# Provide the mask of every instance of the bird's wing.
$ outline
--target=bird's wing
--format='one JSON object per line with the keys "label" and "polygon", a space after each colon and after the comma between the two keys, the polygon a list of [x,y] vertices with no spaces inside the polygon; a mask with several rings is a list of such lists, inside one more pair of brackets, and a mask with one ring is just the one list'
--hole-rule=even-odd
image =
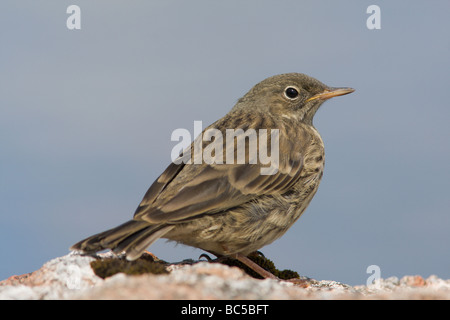
{"label": "bird's wing", "polygon": [[[165,223],[184,221],[201,214],[210,214],[222,211],[242,204],[262,195],[282,194],[289,190],[299,179],[303,166],[303,151],[305,144],[306,135],[292,136],[300,131],[292,129],[293,133],[287,132],[285,127],[279,130],[279,155],[278,164],[272,156],[272,164],[273,174],[261,174],[262,170],[272,170],[259,159],[256,159],[251,149],[249,141],[245,142],[246,158],[244,164],[220,164],[214,163],[208,164],[204,161],[200,164],[179,164],[171,163],[149,189],[140,204],[135,213],[134,219],[147,221],[151,223]],[[212,125],[208,128],[242,128],[241,133],[236,135],[234,147],[238,145],[240,139],[248,140],[242,132],[247,128],[267,128],[274,129],[274,123],[260,122],[244,126],[240,118],[226,124],[227,119]],[[215,139],[211,142],[203,142],[203,148],[210,146],[212,151],[216,146],[223,148],[222,159],[225,159],[227,150],[236,151],[231,143],[224,143],[226,132],[222,129],[223,141]],[[271,132],[268,130],[266,143],[271,146]],[[214,154],[217,160],[220,155],[219,151]],[[195,140],[191,146],[191,152],[194,148]],[[260,137],[258,141],[265,140]]]}

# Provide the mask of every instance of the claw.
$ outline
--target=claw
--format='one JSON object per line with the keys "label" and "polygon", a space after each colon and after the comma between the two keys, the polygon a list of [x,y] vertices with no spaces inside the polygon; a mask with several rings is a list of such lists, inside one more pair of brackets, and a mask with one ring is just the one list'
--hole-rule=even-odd
{"label": "claw", "polygon": [[198,259],[199,260],[202,258],[206,258],[208,262],[210,262],[214,260],[206,254],[204,253],[200,255]]}
{"label": "claw", "polygon": [[295,279],[281,280],[282,281],[289,282],[295,285],[296,286],[303,288],[307,288],[308,287],[312,284],[316,283],[316,281],[311,279],[299,279],[293,278]]}
{"label": "claw", "polygon": [[249,255],[264,257],[262,258],[266,258],[264,254],[260,251],[256,251],[252,253]]}
{"label": "claw", "polygon": [[160,260],[157,256],[150,252],[146,250],[145,249],[144,254],[150,255],[153,259],[154,261],[158,261]]}

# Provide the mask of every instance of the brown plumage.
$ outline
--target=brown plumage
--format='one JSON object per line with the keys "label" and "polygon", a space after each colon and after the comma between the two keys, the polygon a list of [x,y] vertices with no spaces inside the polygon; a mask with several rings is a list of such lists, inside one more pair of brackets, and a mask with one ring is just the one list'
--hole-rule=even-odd
{"label": "brown plumage", "polygon": [[[312,78],[302,74],[293,73],[273,76],[259,83],[240,99],[228,114],[205,129],[217,129],[224,137],[223,141],[216,139],[209,141],[196,140],[204,150],[209,146],[213,150],[223,150],[222,155],[214,153],[215,163],[171,163],[149,189],[135,212],[133,219],[115,228],[92,236],[73,245],[71,249],[91,253],[111,248],[116,254],[124,251],[129,260],[137,259],[148,246],[161,237],[206,250],[218,256],[245,256],[272,242],[284,234],[305,210],[316,192],[323,173],[324,161],[324,148],[322,140],[312,123],[314,115],[322,103],[328,98],[353,92],[351,88],[331,88]],[[274,174],[261,174],[261,169],[270,167],[251,155],[250,143],[245,143],[245,163],[227,163],[226,151],[237,153],[237,140],[246,138],[239,133],[231,146],[225,143],[226,129],[243,129],[244,133],[249,129],[268,129],[268,139],[257,138],[266,146],[271,146],[271,129],[278,129],[279,159]],[[194,141],[191,146],[191,156],[194,152]],[[224,164],[217,163],[219,158]],[[185,152],[184,157],[190,156]]]}

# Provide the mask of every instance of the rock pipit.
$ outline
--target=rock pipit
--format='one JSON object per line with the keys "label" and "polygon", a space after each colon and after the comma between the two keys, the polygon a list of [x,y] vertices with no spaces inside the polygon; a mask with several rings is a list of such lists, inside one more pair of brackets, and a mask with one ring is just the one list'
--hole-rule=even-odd
{"label": "rock pipit", "polygon": [[[117,227],[92,236],[73,245],[71,249],[92,253],[106,249],[110,249],[117,253],[125,252],[127,259],[132,260],[139,258],[146,248],[159,238],[164,238],[202,249],[219,257],[224,256],[234,257],[253,268],[264,277],[272,277],[270,273],[252,264],[247,255],[274,241],[285,233],[302,214],[317,191],[324,169],[324,147],[322,139],[313,125],[313,117],[324,101],[330,98],[351,93],[354,89],[329,87],[315,79],[303,74],[291,73],[270,77],[257,84],[239,100],[229,113],[204,130],[213,129],[225,137],[228,130],[233,129],[235,134],[230,140],[215,138],[200,138],[192,143],[190,149],[193,154],[196,150],[195,143],[199,142],[203,150],[209,150],[210,159],[201,163],[180,157],[176,163],[172,162],[149,188],[132,219]],[[269,151],[275,160],[270,165],[257,154],[270,145],[276,149]],[[277,135],[258,136],[252,148],[249,132],[262,133],[261,128]],[[239,152],[243,145],[244,158],[238,161]],[[269,168],[268,172],[262,173],[264,168]]]}

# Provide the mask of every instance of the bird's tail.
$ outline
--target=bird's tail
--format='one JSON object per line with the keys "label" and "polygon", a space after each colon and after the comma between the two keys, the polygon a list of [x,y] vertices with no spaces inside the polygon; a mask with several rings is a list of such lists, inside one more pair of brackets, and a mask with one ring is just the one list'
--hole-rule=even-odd
{"label": "bird's tail", "polygon": [[173,225],[153,225],[143,221],[130,220],[130,221],[111,229],[94,235],[83,240],[73,245],[70,249],[73,250],[82,251],[86,253],[93,253],[107,249],[111,249],[113,252],[118,253],[125,252],[126,254],[127,260],[134,260],[140,257],[146,248],[159,238],[172,229]]}

